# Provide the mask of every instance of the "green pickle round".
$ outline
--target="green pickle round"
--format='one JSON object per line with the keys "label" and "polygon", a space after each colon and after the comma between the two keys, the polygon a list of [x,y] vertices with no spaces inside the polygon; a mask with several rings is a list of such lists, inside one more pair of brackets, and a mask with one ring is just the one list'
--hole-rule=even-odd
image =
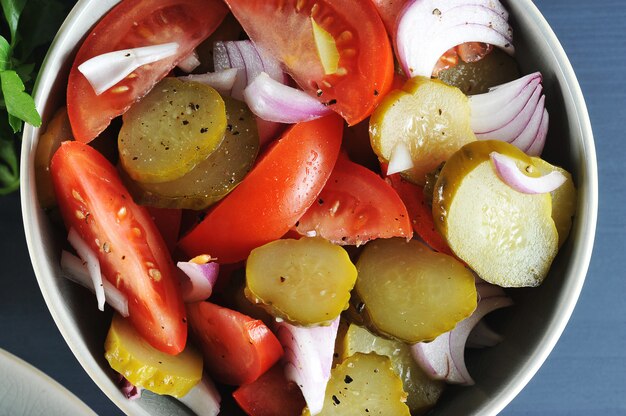
{"label": "green pickle round", "polygon": [[223,139],[219,147],[187,174],[178,179],[160,183],[145,183],[132,180],[128,175],[122,175],[134,198],[141,204],[165,208],[178,208],[200,210],[205,208],[218,201],[228,194],[242,180],[252,167],[257,156],[259,148],[259,141],[255,117],[243,102],[228,97],[224,97],[226,112],[227,125]]}
{"label": "green pickle round", "polygon": [[170,181],[180,178],[209,156],[222,142],[227,125],[224,101],[216,90],[207,85],[194,82],[185,82],[175,78],[168,77],[155,86],[146,96],[130,108],[123,116],[123,124],[118,137],[118,145],[121,164],[126,172],[132,179],[146,183],[154,183]]}

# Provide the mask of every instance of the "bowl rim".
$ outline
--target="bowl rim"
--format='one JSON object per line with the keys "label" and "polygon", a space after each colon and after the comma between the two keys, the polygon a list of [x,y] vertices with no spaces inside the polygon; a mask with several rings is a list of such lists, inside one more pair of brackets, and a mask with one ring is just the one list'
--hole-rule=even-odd
{"label": "bowl rim", "polygon": [[[563,95],[571,96],[579,129],[584,157],[581,170],[584,174],[585,193],[586,197],[577,214],[583,218],[579,234],[587,236],[581,240],[569,265],[571,271],[568,280],[559,292],[560,313],[551,317],[542,337],[525,362],[503,388],[484,405],[480,407],[479,413],[485,415],[496,415],[506,407],[528,383],[543,364],[561,336],[573,312],[583,287],[590,263],[595,237],[598,208],[598,172],[596,154],[591,124],[583,94],[572,66],[560,42],[546,20],[532,0],[515,0],[516,6],[526,13],[535,24],[546,41],[564,78]],[[64,305],[53,283],[55,269],[46,259],[46,249],[43,241],[39,236],[42,226],[42,211],[38,204],[36,193],[29,190],[35,189],[34,156],[40,129],[25,124],[23,135],[20,168],[22,184],[20,190],[23,222],[28,250],[36,277],[46,304],[63,338],[83,368],[94,382],[119,409],[128,414],[149,414],[138,406],[125,399],[108,376],[94,361],[76,327],[69,324],[72,320],[69,309]],[[36,81],[33,95],[38,109],[45,108],[45,96],[51,89],[60,66],[67,58],[67,42],[75,21],[80,18],[94,19],[88,11],[96,4],[101,8],[110,9],[121,0],[79,0],[69,14],[57,34],[42,65],[42,69]],[[48,66],[49,61],[56,63],[54,68]]]}

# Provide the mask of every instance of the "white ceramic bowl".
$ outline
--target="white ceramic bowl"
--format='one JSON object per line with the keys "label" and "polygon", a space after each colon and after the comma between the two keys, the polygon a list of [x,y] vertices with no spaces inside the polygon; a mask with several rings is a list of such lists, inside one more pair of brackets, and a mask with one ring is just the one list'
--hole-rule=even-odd
{"label": "white ceramic bowl", "polygon": [[[571,171],[579,192],[578,208],[570,237],[558,255],[546,280],[540,288],[509,291],[517,305],[500,313],[497,325],[506,340],[494,348],[469,352],[468,366],[477,383],[474,387],[450,388],[432,415],[494,415],[504,408],[522,389],[543,363],[559,338],[573,310],[583,284],[590,260],[595,232],[598,197],[596,156],[590,123],[584,100],[573,70],[558,40],[531,0],[513,0],[504,2],[511,14],[518,60],[524,74],[540,70],[544,76],[546,104],[551,116],[550,130],[544,158]],[[112,378],[112,372],[103,357],[103,344],[110,316],[96,311],[93,299],[85,299],[83,290],[59,277],[60,236],[53,234],[46,215],[39,207],[35,191],[34,156],[41,129],[27,126],[24,132],[21,169],[23,218],[30,255],[41,290],[52,315],[63,336],[80,363],[94,381],[121,410],[130,415],[163,415],[186,414],[185,408],[173,400],[148,394],[138,401],[128,401],[121,395]],[[61,28],[46,59],[35,89],[35,101],[44,121],[44,127],[56,108],[63,103],[68,70],[77,46],[95,22],[118,1],[114,0],[80,0]]]}

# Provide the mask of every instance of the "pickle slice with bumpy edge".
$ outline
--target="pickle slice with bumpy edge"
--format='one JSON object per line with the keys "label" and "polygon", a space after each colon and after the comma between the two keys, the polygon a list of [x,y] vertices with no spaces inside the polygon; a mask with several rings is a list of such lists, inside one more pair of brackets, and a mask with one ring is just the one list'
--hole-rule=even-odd
{"label": "pickle slice with bumpy edge", "polygon": [[116,314],[113,318],[105,343],[105,358],[113,369],[124,376],[131,383],[136,386],[141,387],[158,394],[166,394],[175,397],[181,397],[188,393],[201,379],[203,368],[203,360],[201,354],[193,346],[188,343],[184,351],[177,355],[170,355],[157,350],[145,341],[135,330],[128,320]]}
{"label": "pickle slice with bumpy edge", "polygon": [[550,194],[524,194],[513,189],[498,177],[489,156],[491,152],[496,152],[513,158],[522,172],[530,176],[542,176],[541,171],[528,156],[511,144],[499,141],[477,141],[464,146],[447,161],[440,173],[435,186],[433,202],[433,217],[438,230],[447,241],[452,251],[487,282],[505,287],[537,286],[543,281],[557,252],[558,234],[552,216],[552,198]]}
{"label": "pickle slice with bumpy edge", "polygon": [[373,334],[366,329],[357,325],[351,324],[348,329],[343,339],[341,353],[341,358],[345,359],[357,353],[368,353],[372,352],[389,357],[395,372],[398,374],[403,383],[403,389],[408,395],[407,404],[413,416],[424,414],[436,404],[445,387],[445,383],[438,380],[431,380],[412,357],[410,347],[406,344],[398,341],[385,339]]}
{"label": "pickle slice with bumpy edge", "polygon": [[[410,411],[405,403],[407,395],[402,388],[402,382],[393,369],[392,363],[388,357],[373,353],[369,354],[356,353],[345,360],[331,371],[331,376],[327,385],[323,409],[318,415],[347,416],[363,415],[384,416],[410,416]],[[306,407],[301,415],[310,416],[310,411]]]}
{"label": "pickle slice with bumpy edge", "polygon": [[457,88],[449,86],[440,81],[422,77],[414,77],[405,83],[401,90],[394,90],[385,97],[370,118],[370,139],[373,150],[382,162],[388,163],[395,148],[401,141],[408,147],[414,167],[401,173],[405,178],[419,185],[424,185],[427,174],[433,170],[466,143],[477,140],[470,126],[470,109],[468,98]]}
{"label": "pickle slice with bumpy edge", "polygon": [[180,178],[209,156],[222,142],[227,125],[224,101],[216,90],[207,85],[194,82],[185,82],[172,77],[164,79],[154,87],[150,93],[132,107],[123,115],[123,124],[118,137],[118,145],[121,164],[128,175],[136,181],[150,183],[171,181]]}
{"label": "pickle slice with bumpy edge", "polygon": [[471,315],[477,304],[477,295],[473,274],[460,262],[451,256],[433,251],[419,241],[396,238],[375,240],[367,244],[357,263],[358,277],[355,289],[362,303],[366,324],[375,332],[408,343],[413,343],[432,340],[441,334],[454,328],[457,323]]}
{"label": "pickle slice with bumpy edge", "polygon": [[467,63],[459,60],[458,64],[439,73],[438,78],[449,85],[457,87],[465,94],[469,95],[480,94],[488,92],[489,88],[509,82],[519,78],[520,75],[515,58],[498,48],[494,48],[491,52],[481,59],[475,62]]}
{"label": "pickle slice with bumpy edge", "polygon": [[259,147],[259,140],[255,118],[243,102],[227,97],[223,97],[226,106],[227,126],[223,141],[216,150],[189,172],[180,178],[171,181],[159,183],[146,183],[134,181],[122,171],[122,177],[136,200],[141,204],[165,208],[177,208],[201,210],[218,201],[228,194],[244,177],[250,170],[256,158]]}
{"label": "pickle slice with bumpy edge", "polygon": [[560,167],[554,166],[540,158],[533,157],[532,160],[542,173],[543,176],[555,170],[560,172],[566,177],[566,181],[559,187],[551,192],[552,200],[552,217],[558,233],[558,247],[561,247],[569,235],[572,224],[572,219],[576,211],[577,193],[571,174]]}
{"label": "pickle slice with bumpy edge", "polygon": [[309,238],[305,237],[298,240],[286,239],[271,242],[253,250],[248,258],[246,268],[246,297],[252,302],[264,307],[272,315],[296,325],[308,325],[328,324],[336,318],[347,308],[351,291],[355,283],[357,275],[356,269],[345,250],[321,238]]}

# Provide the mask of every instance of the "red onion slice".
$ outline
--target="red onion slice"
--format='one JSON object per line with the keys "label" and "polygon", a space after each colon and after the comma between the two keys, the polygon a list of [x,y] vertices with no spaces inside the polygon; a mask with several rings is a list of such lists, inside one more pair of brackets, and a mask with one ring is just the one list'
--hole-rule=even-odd
{"label": "red onion slice", "polygon": [[178,262],[177,266],[186,276],[181,278],[182,295],[185,303],[191,303],[205,300],[211,296],[213,288],[217,280],[219,273],[219,264],[215,262],[208,256],[201,256],[206,257],[201,260],[192,259],[190,262]]}
{"label": "red onion slice", "polygon": [[452,331],[442,334],[430,343],[418,343],[412,346],[413,357],[426,373],[433,378],[443,380],[452,384],[474,385],[474,382],[467,369],[464,357],[465,348],[468,336],[476,325],[485,315],[494,310],[513,304],[511,298],[498,294],[488,297],[485,292],[491,284],[477,284],[480,300],[476,309],[472,315],[459,323]]}
{"label": "red onion slice", "polygon": [[518,97],[527,86],[538,78],[541,82],[542,77],[540,72],[535,72],[504,84],[490,88],[488,93],[473,95],[469,97],[470,103],[472,110],[472,118],[489,117],[496,113]]}
{"label": "red onion slice", "polygon": [[193,74],[186,76],[179,77],[180,80],[197,82],[209,85],[223,95],[230,95],[237,76],[238,70],[234,68],[228,68],[219,71],[202,74]]}
{"label": "red onion slice", "polygon": [[[521,90],[519,94],[509,101],[501,103],[501,106],[497,107],[490,113],[481,116],[477,114],[471,113],[471,127],[476,135],[485,135],[507,126],[513,120],[523,111],[540,86],[541,79],[536,77],[531,79],[529,83]],[[469,96],[470,105],[473,105],[472,96]],[[480,107],[476,110],[481,110]],[[536,101],[534,107],[536,107]]]}
{"label": "red onion slice", "polygon": [[105,301],[105,294],[103,286],[103,281],[98,258],[96,254],[80,236],[76,230],[72,227],[69,231],[68,236],[68,241],[76,251],[79,256],[86,264],[93,286],[96,296],[99,310],[103,312]]}
{"label": "red onion slice", "polygon": [[[85,262],[67,251],[63,250],[62,252],[60,265],[65,277],[79,284],[95,293],[93,282]],[[102,285],[105,295],[106,302],[121,315],[125,317],[129,316],[127,297],[118,289],[106,279],[102,277]]]}
{"label": "red onion slice", "polygon": [[120,390],[125,397],[130,400],[135,400],[141,398],[142,388],[134,385],[123,376],[122,374],[118,373],[118,380],[117,385]]}
{"label": "red onion slice", "polygon": [[524,174],[517,165],[514,159],[496,152],[492,152],[490,156],[497,174],[500,178],[504,182],[516,191],[528,194],[535,194],[548,193],[553,191],[559,187],[566,181],[566,177],[559,171],[553,171],[546,175],[539,177],[531,177]]}
{"label": "red onion slice", "polygon": [[262,50],[258,48],[249,40],[243,41],[232,41],[216,42],[214,46],[214,63],[215,71],[231,68],[235,68],[238,70],[236,80],[231,92],[231,96],[236,99],[243,100],[243,91],[261,72],[265,72],[273,79],[281,83],[285,84],[287,81],[286,75],[282,70],[279,62]]}
{"label": "red onion slice", "polygon": [[544,109],[542,114],[542,118],[540,126],[534,141],[532,145],[528,149],[526,152],[529,156],[539,156],[542,152],[545,145],[545,141],[547,137],[547,135],[549,124],[549,116],[548,111]]}
{"label": "red onion slice", "polygon": [[544,113],[547,114],[545,107],[545,96],[542,96],[533,113],[530,120],[527,125],[527,127],[510,143],[527,153],[531,146],[534,142],[540,130]]}
{"label": "red onion slice", "polygon": [[276,334],[285,352],[283,359],[285,366],[285,375],[287,379],[294,382],[300,387],[311,414],[315,415],[322,411],[324,401],[326,386],[330,377],[335,344],[340,318],[336,318],[329,326],[307,327],[299,327],[283,322],[277,323],[275,329]]}
{"label": "red onion slice", "polygon": [[409,148],[407,144],[401,141],[399,141],[394,147],[391,153],[387,169],[386,176],[401,172],[413,168],[414,164],[411,156]]}
{"label": "red onion slice", "polygon": [[208,416],[217,416],[220,411],[220,405],[221,399],[220,395],[211,379],[205,375],[199,383],[195,386],[184,396],[178,399],[197,415]]}
{"label": "red onion slice", "polygon": [[545,109],[545,95],[542,94],[543,88],[541,84],[542,76],[537,72],[511,82],[492,88],[489,92],[469,97],[471,112],[471,126],[479,140],[498,140],[505,141],[514,145],[531,156],[539,156],[543,148],[546,140],[549,118]]}
{"label": "red onion slice", "polygon": [[511,54],[515,53],[512,43],[512,30],[507,21],[509,15],[498,0],[415,0],[408,3],[398,16],[395,41],[396,53],[405,73],[410,77],[421,75],[430,77],[438,60],[448,49],[467,42],[481,42],[497,46]]}
{"label": "red onion slice", "polygon": [[186,73],[191,73],[195,69],[201,64],[197,53],[194,49],[188,56],[184,58],[178,63],[177,67]]}
{"label": "red onion slice", "polygon": [[265,120],[270,121],[284,123],[295,123],[312,120],[330,114],[332,110],[320,103],[320,102],[303,91],[282,84],[272,79],[266,73],[262,73],[243,91],[244,98],[250,109],[254,114]]}
{"label": "red onion slice", "polygon": [[99,95],[118,83],[135,70],[140,67],[175,55],[180,45],[175,42],[136,48],[121,50],[107,53],[91,58],[78,66],[78,70],[83,74],[95,91],[96,95]]}

